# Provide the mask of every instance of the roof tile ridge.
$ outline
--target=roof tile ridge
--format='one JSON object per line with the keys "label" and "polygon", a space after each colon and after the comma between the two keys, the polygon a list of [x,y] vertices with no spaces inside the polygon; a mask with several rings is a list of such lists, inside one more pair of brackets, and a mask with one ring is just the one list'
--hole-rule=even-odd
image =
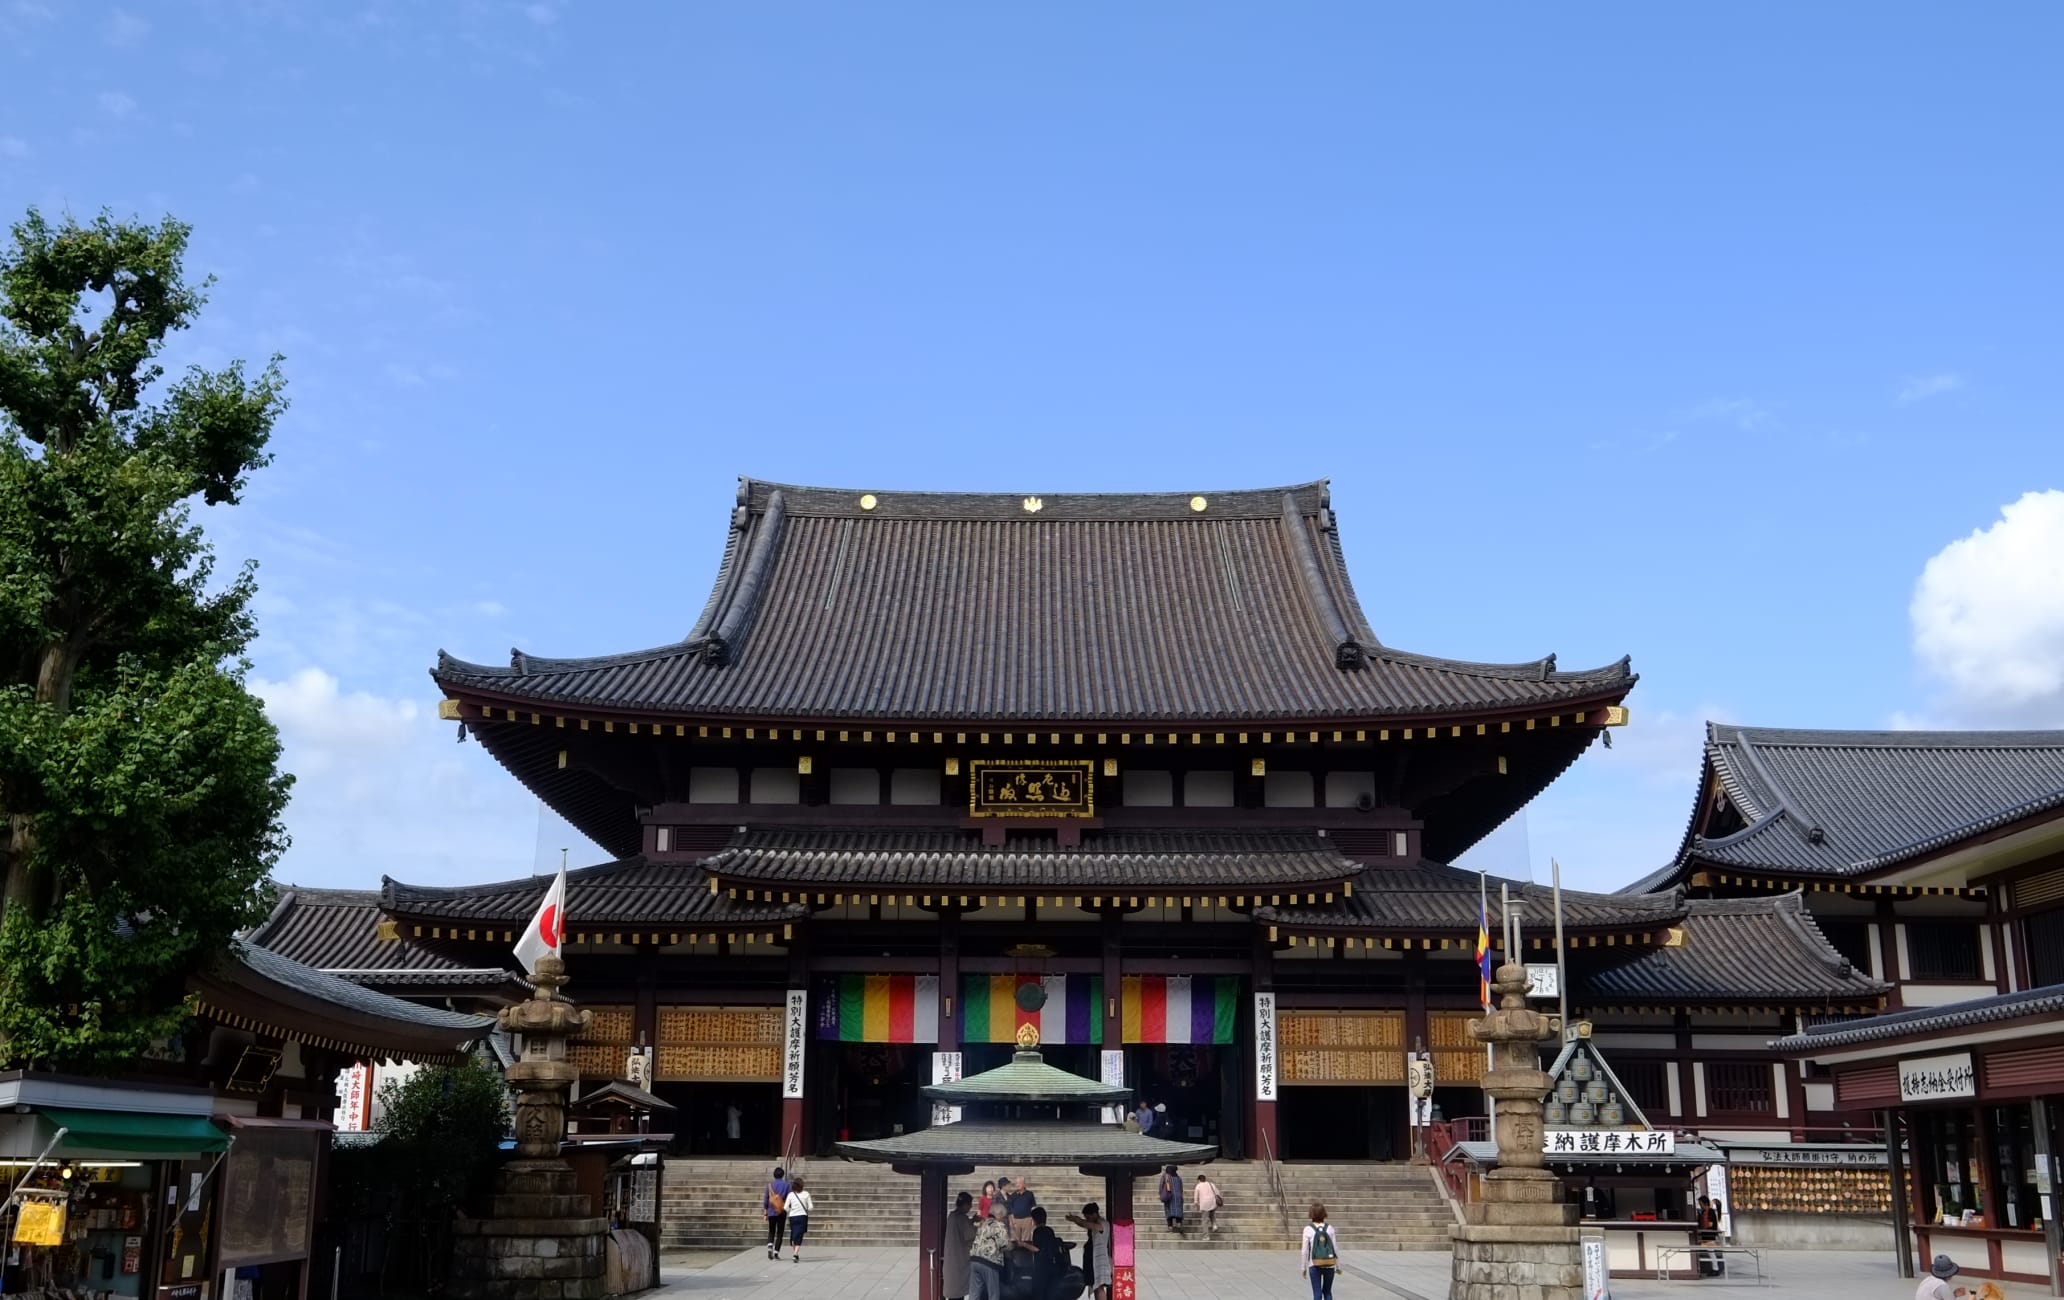
{"label": "roof tile ridge", "polygon": [[[449,897],[515,890],[550,881],[557,873],[552,871],[487,883],[453,886],[412,885],[383,875],[380,902],[383,908],[391,906],[395,891],[404,891],[412,895],[427,897]],[[606,862],[567,870],[569,884],[585,880],[604,878],[609,874],[648,864],[642,853]]]}
{"label": "roof tile ridge", "polygon": [[1757,743],[1776,746],[1817,747],[1839,749],[1953,750],[1974,749],[2041,749],[2064,748],[2064,729],[2023,729],[2003,730],[1971,729],[1933,730],[1874,729],[1822,729],[1736,726],[1738,733],[1753,733]]}
{"label": "roof tile ridge", "polygon": [[716,667],[733,662],[739,645],[751,627],[779,551],[785,523],[786,499],[779,487],[772,492],[763,510],[747,513],[746,520],[751,536],[742,566],[731,566],[727,575],[729,589],[713,624],[704,628],[699,648],[702,662]]}
{"label": "roof tile ridge", "polygon": [[1737,744],[1741,754],[1778,804],[1780,811],[1788,814],[1797,824],[1803,837],[1811,844],[1822,844],[1824,837],[1822,824],[1793,792],[1780,783],[1759,756],[1754,742],[1744,736]]}
{"label": "roof tile ridge", "polygon": [[300,888],[291,885],[280,891],[273,907],[261,921],[236,937],[249,942],[263,944],[264,938],[293,910]]}
{"label": "roof tile ridge", "polygon": [[1305,516],[1292,494],[1285,492],[1282,498],[1282,526],[1295,560],[1295,567],[1309,604],[1333,646],[1334,666],[1344,671],[1366,667],[1367,651],[1324,579],[1318,555],[1304,522]]}
{"label": "roof tile ridge", "polygon": [[1370,649],[1370,657],[1384,661],[1500,680],[1528,680],[1552,684],[1632,685],[1639,677],[1631,669],[1631,655],[1625,655],[1607,664],[1587,669],[1561,670],[1556,667],[1558,656],[1552,652],[1536,660],[1509,662],[1479,662],[1406,651],[1379,645]]}
{"label": "roof tile ridge", "polygon": [[[1023,503],[1042,500],[1042,494],[1013,491],[965,491],[946,489],[865,488],[787,483],[741,478],[740,505],[751,513],[761,508],[751,502],[780,492],[788,498],[788,510],[801,517],[848,517],[954,519],[973,521],[1016,520],[1034,517]],[[1266,517],[1246,513],[1283,494],[1294,496],[1313,514],[1325,506],[1330,482],[1324,478],[1298,483],[1251,487],[1149,491],[1051,491],[1043,494],[1071,502],[1113,506],[1109,513],[1069,517],[1074,522],[1135,520],[1137,503],[1148,502],[1168,510],[1170,519],[1226,517],[1211,508],[1229,498],[1242,502],[1240,517]],[[901,514],[895,510],[899,501],[915,501],[934,506],[956,502],[969,503],[965,512]],[[1207,504],[1201,511],[1193,504],[1200,498]]]}

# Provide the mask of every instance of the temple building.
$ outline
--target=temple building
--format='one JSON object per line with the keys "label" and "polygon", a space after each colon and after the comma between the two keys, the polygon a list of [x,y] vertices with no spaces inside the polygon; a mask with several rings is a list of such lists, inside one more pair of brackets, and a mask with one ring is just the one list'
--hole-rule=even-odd
{"label": "temple building", "polygon": [[[692,1153],[808,1154],[920,1130],[935,1120],[921,1088],[1007,1064],[1019,1023],[1035,1020],[1046,1060],[1165,1106],[1157,1131],[1241,1158],[1400,1159],[1408,1152],[1407,1051],[1429,1051],[1446,1115],[1481,1115],[1484,1054],[1464,1027],[1481,1006],[1474,950],[1484,880],[1447,864],[1518,810],[1627,715],[1630,663],[1566,672],[1553,658],[1489,665],[1404,652],[1379,640],[1354,591],[1326,484],[1221,493],[1037,496],[850,491],[741,481],[713,591],[685,638],[646,650],[576,659],[512,652],[505,664],[438,657],[441,714],[616,859],[569,875],[570,992],[596,1014],[575,1055],[595,1081],[622,1076],[632,1054],[649,1054],[651,1089],[677,1107],[678,1143]],[[1634,1036],[1613,1058],[1631,1096],[1658,1124],[1744,1115],[1757,1100],[1756,1131],[1802,1125],[1809,1111],[1767,1042],[1811,1017],[1880,1010],[1886,984],[1830,947],[1796,894],[1693,901],[1676,878],[1635,894],[1563,893],[1572,1007]],[[380,935],[357,957],[317,926],[287,952],[405,996],[394,973],[489,991],[547,882],[528,877],[454,889],[387,881],[351,925]],[[1553,961],[1554,919],[1546,888],[1514,882],[1529,960]],[[1710,1020],[1728,1022],[1743,1050],[1696,1083],[1679,1061]],[[1492,933],[1502,925],[1499,880],[1487,888]],[[301,933],[289,907],[274,931]]]}

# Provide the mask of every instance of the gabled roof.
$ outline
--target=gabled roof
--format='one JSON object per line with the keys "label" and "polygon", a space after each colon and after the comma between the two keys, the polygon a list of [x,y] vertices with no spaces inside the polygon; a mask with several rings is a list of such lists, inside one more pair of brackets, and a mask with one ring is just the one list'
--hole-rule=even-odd
{"label": "gabled roof", "polygon": [[244,939],[233,939],[223,956],[191,981],[204,1013],[218,1015],[288,1038],[325,1045],[375,1058],[451,1059],[492,1030],[495,1020],[402,1000],[304,965]]}
{"label": "gabled roof", "polygon": [[[566,928],[577,932],[590,925],[628,924],[679,925],[722,930],[760,927],[806,917],[808,909],[799,904],[743,903],[710,890],[710,877],[699,865],[654,863],[638,856],[567,872]],[[554,877],[541,875],[481,885],[452,888],[416,886],[384,878],[380,897],[383,910],[397,916],[450,919],[522,926],[532,917]]]}
{"label": "gabled roof", "polygon": [[[1821,731],[1755,728],[1708,722],[1704,767],[1691,824],[1673,864],[1631,887],[1637,889],[1680,878],[1699,864],[1810,878],[1852,878],[1870,875],[2032,816],[2064,809],[2064,731]],[[1717,838],[1699,833],[1718,800],[1748,824]]]}
{"label": "gabled roof", "polygon": [[1330,841],[1314,831],[1087,831],[1079,846],[1060,847],[1053,834],[1011,833],[1000,846],[983,846],[981,832],[914,827],[893,829],[749,829],[700,865],[721,880],[823,888],[913,887],[966,891],[1050,888],[1116,890],[1332,887],[1358,876],[1365,868],[1343,857]]}
{"label": "gabled roof", "polygon": [[1805,906],[1802,893],[1794,892],[1770,898],[1689,900],[1681,926],[1685,936],[1680,946],[1651,948],[1617,964],[1577,977],[1579,996],[1590,1006],[1705,1003],[1768,1006],[1878,1006],[1889,987],[1856,968],[1828,943]]}
{"label": "gabled roof", "polygon": [[[1353,894],[1333,904],[1259,907],[1254,913],[1258,920],[1298,930],[1476,932],[1480,902],[1486,907],[1493,935],[1502,931],[1501,890],[1508,887],[1528,931],[1553,932],[1553,889],[1528,882],[1505,880],[1426,860],[1407,866],[1370,866],[1355,880]],[[1566,929],[1577,931],[1656,931],[1674,924],[1684,916],[1686,901],[1681,890],[1672,889],[1648,895],[1599,894],[1567,889],[1561,891]]]}
{"label": "gabled roof", "polygon": [[1820,1051],[1909,1038],[2032,1017],[2045,1021],[2044,1029],[2054,1032],[2064,1011],[2064,984],[2056,984],[1932,1007],[1910,1009],[1862,1018],[1811,1026],[1803,1031],[1771,1042],[1772,1048],[1784,1053],[1811,1057]]}
{"label": "gabled roof", "polygon": [[1022,495],[880,492],[741,482],[718,580],[700,618],[684,640],[633,653],[566,659],[512,652],[508,665],[475,664],[441,654],[432,676],[448,694],[545,706],[707,718],[866,721],[1106,723],[1368,719],[1479,715],[1618,701],[1635,682],[1626,660],[1583,672],[1558,672],[1553,656],[1518,664],[1482,664],[1410,654],[1384,646],[1366,620],[1347,575],[1326,484],[1211,493]]}
{"label": "gabled roof", "polygon": [[404,937],[380,938],[380,892],[371,890],[318,889],[291,885],[282,891],[271,914],[246,936],[250,942],[288,958],[358,984],[419,996],[462,989],[522,996],[528,987],[508,968],[470,966]]}

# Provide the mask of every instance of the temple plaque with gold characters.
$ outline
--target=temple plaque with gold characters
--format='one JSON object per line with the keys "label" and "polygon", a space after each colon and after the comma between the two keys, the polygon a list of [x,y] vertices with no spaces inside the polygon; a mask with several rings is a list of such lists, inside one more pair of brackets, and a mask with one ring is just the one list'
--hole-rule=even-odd
{"label": "temple plaque with gold characters", "polygon": [[976,759],[969,762],[970,815],[980,817],[1091,817],[1095,816],[1093,760],[996,760]]}

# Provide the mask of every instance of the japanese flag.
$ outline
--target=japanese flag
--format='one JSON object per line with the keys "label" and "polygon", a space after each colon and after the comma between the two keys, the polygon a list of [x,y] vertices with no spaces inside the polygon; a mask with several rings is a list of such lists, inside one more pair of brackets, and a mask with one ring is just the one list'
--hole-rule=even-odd
{"label": "japanese flag", "polygon": [[538,910],[516,944],[514,951],[528,973],[535,975],[538,963],[546,954],[559,955],[564,933],[566,870],[563,860],[559,872],[543,899]]}

